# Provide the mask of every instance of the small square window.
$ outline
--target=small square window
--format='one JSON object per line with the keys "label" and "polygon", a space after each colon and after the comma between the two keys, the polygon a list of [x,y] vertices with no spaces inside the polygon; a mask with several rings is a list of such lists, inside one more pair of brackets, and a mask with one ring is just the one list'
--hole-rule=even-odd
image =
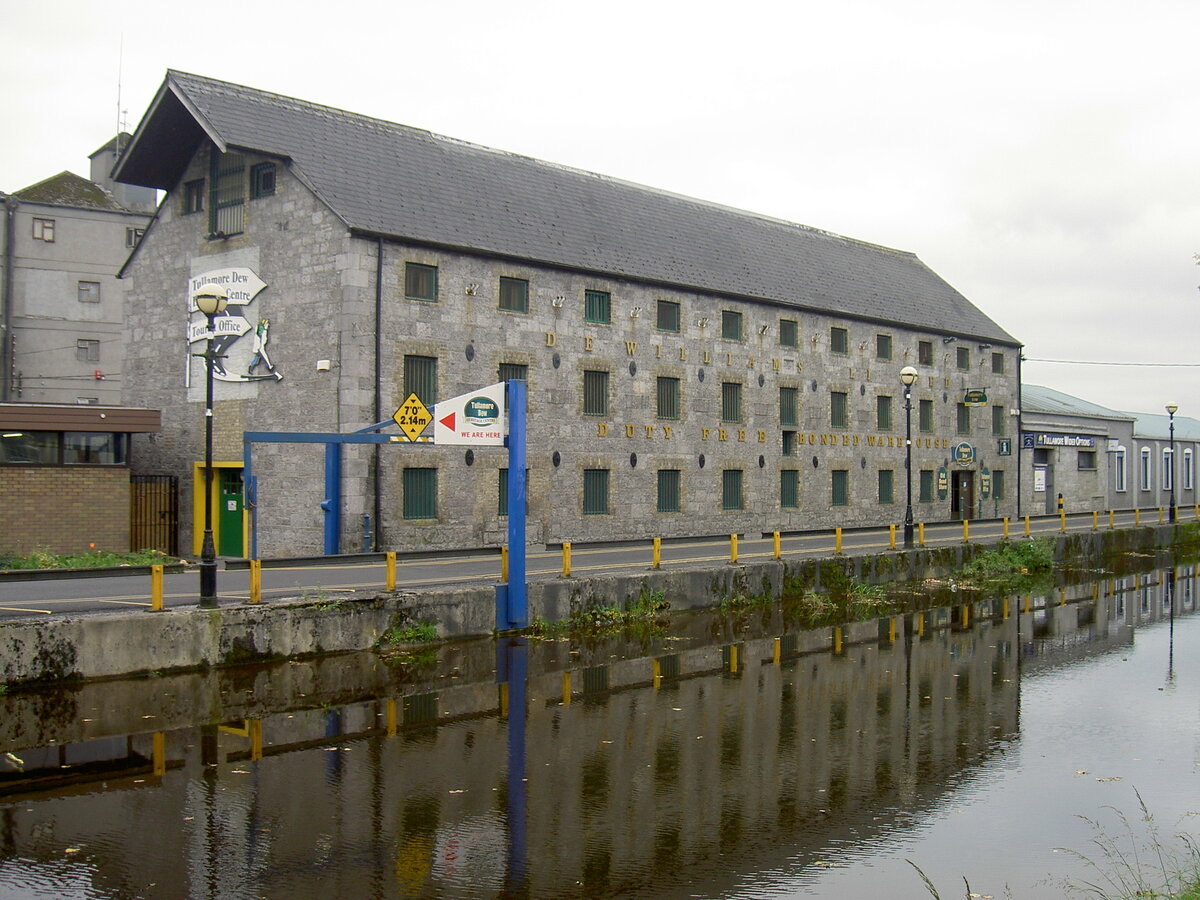
{"label": "small square window", "polygon": [[611,324],[611,296],[608,291],[586,290],[585,294],[584,315],[585,322],[596,324]]}
{"label": "small square window", "polygon": [[680,303],[661,299],[656,301],[656,327],[658,331],[680,333]]}
{"label": "small square window", "polygon": [[92,362],[99,360],[99,355],[100,341],[97,339],[79,339],[76,343],[76,358],[79,361]]}
{"label": "small square window", "polygon": [[412,468],[403,469],[403,519],[435,519],[437,515],[437,468]]}
{"label": "small square window", "polygon": [[961,371],[969,371],[970,367],[970,350],[966,347],[958,347],[956,350],[956,357],[957,369]]}
{"label": "small square window", "polygon": [[250,193],[251,199],[258,199],[274,195],[276,191],[276,167],[274,162],[266,162],[252,166],[250,172]]}
{"label": "small square window", "polygon": [[89,281],[79,281],[77,288],[79,302],[88,303],[100,303],[100,283]]}
{"label": "small square window", "polygon": [[529,282],[524,279],[501,277],[499,283],[499,309],[524,313],[528,312],[528,296]]}
{"label": "small square window", "polygon": [[848,353],[848,329],[839,327],[831,327],[830,332],[830,349],[832,353],[844,355]]}
{"label": "small square window", "polygon": [[780,319],[779,324],[779,342],[780,346],[794,348],[798,347],[798,324],[796,320],[784,319]]}
{"label": "small square window", "polygon": [[187,182],[183,186],[183,214],[187,215],[204,211],[205,183],[203,178]]}
{"label": "small square window", "polygon": [[743,318],[742,313],[730,310],[722,310],[722,339],[728,340],[739,341],[743,340]]}
{"label": "small square window", "polygon": [[876,358],[879,360],[892,360],[892,339],[890,335],[882,334],[876,335]]}
{"label": "small square window", "polygon": [[405,298],[430,302],[436,302],[438,298],[438,289],[437,278],[438,270],[436,266],[410,262],[405,263]]}
{"label": "small square window", "polygon": [[928,366],[933,364],[933,345],[931,341],[919,341],[918,346],[918,360],[919,364]]}
{"label": "small square window", "polygon": [[34,240],[38,240],[46,242],[55,242],[55,220],[47,218],[33,218],[32,223],[32,236]]}
{"label": "small square window", "polygon": [[[1088,451],[1078,450],[1077,465],[1078,469],[1083,470],[1092,470],[1096,469],[1096,455],[1095,451]],[[1169,474],[1169,469],[1165,467],[1164,472],[1165,476]],[[1169,481],[1168,477],[1163,481]],[[1169,484],[1164,485],[1169,488]]]}
{"label": "small square window", "polygon": [[145,232],[145,229],[140,227],[126,227],[126,236],[125,247],[130,248],[135,247],[141,239]]}

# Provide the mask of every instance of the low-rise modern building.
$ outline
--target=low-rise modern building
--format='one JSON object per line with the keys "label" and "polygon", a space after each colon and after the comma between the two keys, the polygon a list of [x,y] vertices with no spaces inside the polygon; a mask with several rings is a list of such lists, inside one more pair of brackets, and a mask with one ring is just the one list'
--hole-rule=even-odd
{"label": "low-rise modern building", "polygon": [[119,405],[124,351],[123,312],[123,283],[115,276],[144,231],[156,206],[156,193],[152,189],[115,183],[110,172],[129,134],[122,134],[91,154],[90,180],[66,171],[9,195],[2,195],[4,212],[0,233],[0,401]]}
{"label": "low-rise modern building", "polygon": [[[913,502],[917,521],[1016,513],[1015,455],[1020,343],[910,253],[233,84],[170,71],[115,169],[121,181],[167,192],[165,199],[126,267],[128,340],[123,402],[163,409],[163,435],[135,456],[147,470],[197,476],[203,452],[204,320],[190,298],[208,283],[227,287],[231,305],[216,321],[215,417],[219,509],[238,502],[245,432],[352,432],[387,420],[413,394],[427,406],[508,378],[525,380],[529,399],[529,539],[550,542],[790,530],[903,521],[906,504],[905,434],[911,413]],[[344,549],[359,549],[364,520],[381,550],[491,545],[505,539],[506,452],[405,441],[376,447],[346,446],[337,503]],[[259,555],[318,552],[323,546],[324,458],[320,448],[297,444],[254,444]],[[907,365],[919,372],[907,411],[899,372]]]}
{"label": "low-rise modern building", "polygon": [[[1021,386],[1021,514],[1037,515],[1058,513],[1060,500],[1064,512],[1168,508],[1174,499],[1175,506],[1196,505],[1195,462],[1200,442],[1200,421],[1187,417],[1115,411],[1050,388],[1026,383]],[[1174,465],[1172,461],[1171,422],[1174,426]]]}

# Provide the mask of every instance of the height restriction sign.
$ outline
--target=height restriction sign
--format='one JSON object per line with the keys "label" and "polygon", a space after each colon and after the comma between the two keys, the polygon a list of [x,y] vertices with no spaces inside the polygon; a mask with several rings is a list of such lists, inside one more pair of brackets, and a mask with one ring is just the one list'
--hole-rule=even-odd
{"label": "height restriction sign", "polygon": [[393,415],[393,419],[401,429],[409,441],[416,442],[419,436],[432,421],[433,417],[430,411],[414,392],[410,394]]}

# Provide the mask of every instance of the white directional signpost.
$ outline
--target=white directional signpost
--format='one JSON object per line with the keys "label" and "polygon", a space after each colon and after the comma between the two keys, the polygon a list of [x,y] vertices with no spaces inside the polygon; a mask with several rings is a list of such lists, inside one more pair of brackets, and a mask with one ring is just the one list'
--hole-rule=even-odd
{"label": "white directional signpost", "polygon": [[434,404],[434,442],[439,444],[503,446],[507,429],[505,419],[505,383],[502,382]]}

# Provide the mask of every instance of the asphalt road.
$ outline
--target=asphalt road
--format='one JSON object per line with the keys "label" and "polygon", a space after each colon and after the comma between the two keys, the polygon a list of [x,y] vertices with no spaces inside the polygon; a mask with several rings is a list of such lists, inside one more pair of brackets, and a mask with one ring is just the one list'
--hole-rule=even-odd
{"label": "asphalt road", "polygon": [[[129,574],[83,578],[67,576],[42,580],[12,580],[0,575],[0,621],[81,612],[150,607],[151,580],[147,574]],[[369,561],[338,559],[332,562],[266,561],[262,568],[262,600],[288,598],[327,598],[385,590],[387,569],[382,558]],[[397,590],[436,586],[496,584],[500,578],[501,557],[494,550],[435,556],[398,556]],[[573,546],[571,552],[570,577],[649,570],[652,563],[652,543],[648,542]],[[664,569],[728,563],[731,559],[731,541],[726,537],[662,542],[661,565]],[[781,554],[786,558],[833,556],[835,548],[835,533],[830,530],[781,536]],[[171,607],[197,604],[199,576],[194,569],[164,576],[164,605]],[[849,554],[877,552],[891,547],[891,531],[886,527],[845,531],[842,552]],[[560,549],[530,549],[526,556],[528,581],[563,577],[564,557]],[[231,568],[218,571],[218,601],[233,604],[249,601],[250,575],[247,568]],[[925,526],[925,546],[934,547],[960,543],[965,539],[961,521]],[[747,535],[738,539],[738,562],[760,561],[773,557],[773,539]],[[967,524],[969,541],[995,542],[1003,536],[1003,520],[975,520]],[[1058,516],[1031,517],[1030,536],[1058,534],[1061,526]],[[1067,517],[1067,532],[1092,530],[1091,513]],[[1115,527],[1134,525],[1133,511],[1115,514]],[[1010,538],[1024,537],[1024,520],[1010,522]],[[1194,507],[1180,507],[1178,521],[1194,521]],[[1158,511],[1143,511],[1141,524],[1158,524]],[[1107,514],[1101,514],[1095,524],[1101,529],[1109,527]],[[896,527],[896,543],[902,545],[902,528]]]}

